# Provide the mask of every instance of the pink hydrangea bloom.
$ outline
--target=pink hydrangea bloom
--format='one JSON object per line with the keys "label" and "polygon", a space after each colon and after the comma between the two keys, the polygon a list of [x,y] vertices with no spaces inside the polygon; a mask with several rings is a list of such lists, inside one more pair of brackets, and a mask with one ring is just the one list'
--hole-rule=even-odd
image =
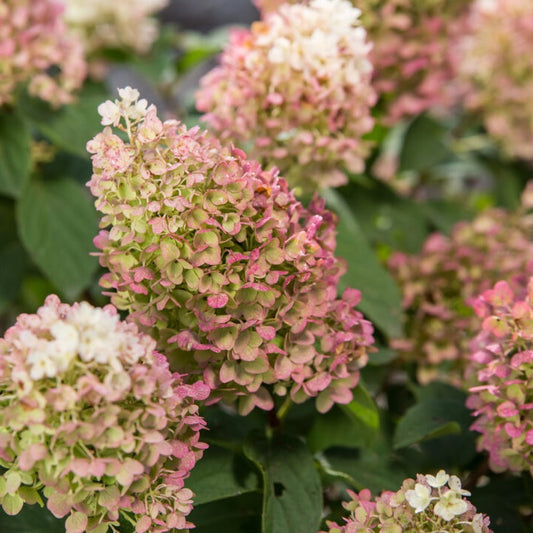
{"label": "pink hydrangea bloom", "polygon": [[47,508],[57,517],[66,517],[66,533],[116,531],[120,514],[136,525],[136,532],[188,530],[191,526],[185,518],[192,508],[192,493],[183,483],[206,446],[199,442],[199,431],[205,426],[194,400],[203,400],[210,391],[202,382],[186,386],[179,375],[170,373],[166,359],[156,352],[154,340],[140,332],[134,324],[121,322],[114,306],[97,309],[85,302],[71,306],[61,303],[56,296],[50,296],[36,314],[22,314],[0,342],[0,464],[6,469],[0,480],[0,502],[7,514],[17,514],[25,503],[34,504],[45,495]]}
{"label": "pink hydrangea bloom", "polygon": [[458,46],[458,58],[460,74],[470,87],[466,101],[466,105],[482,113],[487,131],[499,141],[504,150],[510,155],[533,160],[533,99],[531,95],[533,91],[533,58],[531,51],[533,44],[533,2],[521,0],[475,0],[469,20],[468,31]]}
{"label": "pink hydrangea bloom", "polygon": [[92,54],[106,48],[130,49],[142,53],[147,52],[157,36],[158,28],[157,21],[149,16],[168,5],[168,0],[61,0],[65,7],[63,18],[69,31],[82,41],[86,54]]}
{"label": "pink hydrangea bloom", "polygon": [[346,266],[334,256],[335,239],[334,218],[316,199],[307,210],[296,200],[276,170],[263,171],[257,161],[247,160],[242,151],[222,146],[213,137],[197,128],[189,129],[173,120],[159,121],[155,107],[150,105],[143,118],[136,118],[138,103],[122,100],[101,105],[104,123],[113,123],[118,110],[130,138],[125,142],[108,127],[87,144],[93,160],[94,174],[89,184],[98,209],[104,214],[95,244],[101,250],[100,263],[110,271],[100,280],[117,307],[129,310],[132,318],[153,334],[178,370],[203,377],[212,389],[211,402],[221,399],[231,403],[238,399],[239,412],[246,413],[255,408],[272,409],[274,396],[288,396],[298,403],[315,396],[319,410],[327,411],[334,402],[349,403],[372,341],[373,326],[354,308],[361,296],[357,290],[348,290],[337,300],[337,284]]}
{"label": "pink hydrangea bloom", "polygon": [[337,186],[345,182],[346,177],[339,167],[344,167],[353,172],[362,172],[369,145],[362,137],[374,127],[370,111],[376,100],[376,95],[370,84],[372,69],[368,56],[371,47],[358,20],[360,12],[346,0],[312,0],[304,5],[283,5],[277,12],[268,14],[263,21],[254,23],[250,30],[233,30],[230,41],[221,58],[221,64],[203,78],[197,97],[197,108],[207,113],[203,118],[224,139],[235,140],[247,145],[251,142],[250,153],[264,163],[275,164],[292,185],[311,191],[317,187]]}
{"label": "pink hydrangea bloom", "polygon": [[[61,18],[62,10],[61,4],[53,0],[1,0],[0,5],[0,105],[10,103],[19,84],[28,83],[30,93],[56,106],[71,102],[73,98],[72,94],[80,87],[86,75],[87,69],[81,43],[75,38],[68,37]],[[59,73],[53,76],[49,71],[53,67],[59,68]]]}
{"label": "pink hydrangea bloom", "polygon": [[392,533],[434,531],[453,533],[491,533],[489,517],[480,513],[476,513],[476,509],[464,496],[470,496],[470,492],[461,488],[461,482],[457,476],[450,476],[442,470],[435,476],[418,474],[416,480],[406,478],[398,492],[385,491],[373,500],[369,489],[362,490],[359,494],[349,491],[350,501],[343,504],[346,510],[350,513],[342,525],[328,521],[328,531],[323,533]]}
{"label": "pink hydrangea bloom", "polygon": [[382,98],[386,116],[385,122],[392,123],[405,116],[411,116],[430,109],[448,107],[457,101],[458,95],[453,81],[456,75],[454,57],[451,53],[451,44],[463,33],[470,0],[436,0],[429,2],[425,0],[363,0],[357,3],[363,12],[363,22],[374,45],[371,56],[375,71],[373,83]]}
{"label": "pink hydrangea bloom", "polygon": [[471,428],[481,433],[478,445],[479,449],[488,451],[491,468],[497,472],[505,470],[533,472],[533,387],[531,381],[533,370],[533,278],[530,279],[527,291],[514,289],[505,281],[500,281],[492,288],[484,292],[475,303],[476,312],[482,321],[481,330],[472,343],[469,371],[477,376],[477,383],[471,389],[467,404],[474,412],[476,419]]}
{"label": "pink hydrangea bloom", "polygon": [[419,369],[419,378],[425,382],[438,377],[459,386],[463,385],[463,371],[469,352],[469,342],[479,329],[481,323],[471,307],[475,298],[499,279],[505,276],[515,287],[525,287],[529,276],[533,275],[533,244],[530,239],[532,222],[527,214],[526,191],[523,207],[513,214],[495,208],[484,211],[471,222],[461,222],[454,227],[449,237],[437,232],[429,237],[420,253],[412,255],[394,253],[389,262],[392,272],[402,287],[404,308],[407,314],[407,338],[394,343],[404,360],[416,361]]}
{"label": "pink hydrangea bloom", "polygon": [[[373,44],[370,54],[370,59],[374,67],[373,86],[382,97],[381,104],[385,113],[384,122],[391,124],[406,116],[411,116],[433,108],[446,108],[456,102],[460,95],[459,87],[452,83],[456,75],[456,64],[452,44],[464,33],[468,10],[471,0],[393,0],[350,0],[361,12],[361,22]],[[276,10],[280,10],[283,4],[305,4],[308,0],[255,0],[264,18]]]}

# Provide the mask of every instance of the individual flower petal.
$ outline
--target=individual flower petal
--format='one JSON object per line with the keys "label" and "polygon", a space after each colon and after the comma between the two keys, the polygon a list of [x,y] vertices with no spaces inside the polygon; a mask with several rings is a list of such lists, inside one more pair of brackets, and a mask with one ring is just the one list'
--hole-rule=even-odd
{"label": "individual flower petal", "polygon": [[[426,475],[426,479],[428,483],[431,487],[438,488],[443,487],[449,481],[450,477],[444,470],[440,470],[436,476]],[[460,481],[459,484],[460,487]],[[451,476],[454,477],[456,476]]]}

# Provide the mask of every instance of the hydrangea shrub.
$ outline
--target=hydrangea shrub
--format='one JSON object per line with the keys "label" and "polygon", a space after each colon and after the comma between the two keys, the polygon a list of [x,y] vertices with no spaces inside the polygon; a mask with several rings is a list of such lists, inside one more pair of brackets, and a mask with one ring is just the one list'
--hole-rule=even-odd
{"label": "hydrangea shrub", "polygon": [[[68,36],[62,17],[63,8],[60,3],[53,0],[1,0],[0,5],[0,106],[11,103],[15,96],[20,83],[28,83],[28,88],[30,93],[56,106],[70,103],[73,99],[73,93],[80,88],[86,76],[87,70],[82,44],[78,39]],[[58,70],[57,76],[50,73],[54,69]]]}
{"label": "hydrangea shrub", "polygon": [[0,341],[0,465],[6,469],[0,480],[0,503],[8,515],[18,514],[24,503],[33,504],[46,498],[46,506],[56,518],[67,517],[65,530],[69,533],[117,531],[120,516],[133,524],[137,533],[149,531],[185,531],[192,527],[185,518],[192,508],[192,493],[183,482],[206,446],[199,442],[199,432],[205,425],[195,401],[205,399],[209,389],[199,381],[192,385],[184,384],[180,375],[171,373],[165,358],[156,352],[154,340],[139,332],[135,324],[121,322],[114,306],[95,308],[85,302],[71,306],[61,303],[56,296],[49,296],[37,314],[22,314]]}
{"label": "hydrangea shrub", "polygon": [[533,102],[531,96],[533,89],[533,58],[530,52],[533,45],[533,5],[530,1],[516,0],[476,0],[469,15],[467,32],[458,44],[458,53],[459,74],[468,86],[466,105],[472,109],[480,112],[488,131],[509,155],[533,160]]}
{"label": "hydrangea shrub", "polygon": [[528,471],[533,475],[533,387],[531,379],[533,372],[533,277],[529,282],[527,291],[514,289],[505,281],[500,281],[483,293],[475,303],[476,312],[482,321],[480,332],[472,343],[469,370],[477,376],[476,385],[471,388],[467,403],[476,419],[471,429],[481,433],[477,448],[489,452],[490,466],[497,473],[508,469],[515,472]]}
{"label": "hydrangea shrub", "polygon": [[386,491],[374,499],[367,488],[357,494],[348,490],[351,500],[342,505],[350,512],[345,524],[328,523],[328,533],[355,533],[362,532],[369,533],[436,532],[457,533],[491,533],[489,517],[476,512],[476,508],[463,496],[470,496],[470,492],[462,488],[460,479],[454,475],[450,476],[443,469],[434,476],[418,474],[416,480],[407,478],[397,492]]}
{"label": "hydrangea shrub", "polygon": [[373,327],[355,308],[361,293],[351,288],[337,299],[337,285],[346,265],[335,257],[335,219],[317,199],[306,209],[295,199],[284,179],[277,177],[277,170],[264,171],[256,161],[248,160],[240,150],[221,146],[213,137],[197,128],[189,129],[173,120],[161,122],[153,105],[148,108],[135,89],[120,89],[121,100],[101,104],[102,122],[123,128],[128,136],[125,142],[108,127],[87,144],[93,160],[94,173],[89,185],[102,214],[101,231],[94,244],[101,250],[100,263],[110,271],[101,280],[116,307],[130,311],[130,317],[154,335],[177,369],[203,378],[212,390],[210,402],[239,400],[239,411],[246,414],[256,406],[265,409],[273,408],[273,396],[290,397],[295,403],[316,396],[319,411],[327,411],[334,402],[348,403],[373,340]]}
{"label": "hydrangea shrub", "polygon": [[254,23],[250,30],[234,30],[218,66],[203,78],[197,97],[197,109],[207,113],[203,118],[221,138],[245,143],[251,155],[265,164],[278,166],[291,185],[310,191],[318,187],[336,186],[346,182],[342,166],[353,172],[362,172],[369,145],[362,137],[371,130],[374,123],[370,111],[377,98],[370,83],[372,67],[368,57],[371,47],[359,19],[360,12],[346,0],[312,0],[307,4],[284,5],[276,12],[269,13],[263,21]]}
{"label": "hydrangea shrub", "polygon": [[532,221],[527,213],[528,201],[524,195],[523,206],[516,212],[512,213],[496,208],[487,209],[470,222],[460,222],[453,228],[450,237],[437,233],[430,235],[419,254],[408,255],[398,252],[391,256],[389,263],[392,272],[402,287],[404,308],[407,314],[406,338],[394,343],[404,360],[416,361],[419,366],[419,377],[423,382],[438,377],[462,386],[464,369],[469,353],[469,342],[479,329],[480,321],[472,307],[475,298],[499,279],[506,277],[513,286],[526,288],[528,277],[533,274],[533,245],[531,241]]}

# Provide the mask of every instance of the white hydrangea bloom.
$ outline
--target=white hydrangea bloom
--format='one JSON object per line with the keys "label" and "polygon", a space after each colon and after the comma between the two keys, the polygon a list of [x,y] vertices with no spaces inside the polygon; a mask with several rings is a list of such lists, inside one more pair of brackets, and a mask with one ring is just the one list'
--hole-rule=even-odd
{"label": "white hydrangea bloom", "polygon": [[444,470],[440,470],[435,477],[429,474],[425,476],[428,483],[431,487],[438,488],[442,487],[449,481],[450,477]]}
{"label": "white hydrangea bloom", "polygon": [[121,117],[121,111],[119,106],[115,103],[109,100],[107,100],[98,106],[97,111],[102,116],[101,125],[113,125],[115,128],[119,124]]}
{"label": "white hydrangea bloom", "polygon": [[416,483],[414,490],[407,490],[405,496],[410,506],[414,508],[416,513],[423,512],[432,500],[431,493],[431,489],[426,486],[419,483]]}
{"label": "white hydrangea bloom", "polygon": [[457,476],[453,475],[449,478],[448,484],[450,488],[450,489],[457,493],[458,495],[463,496],[470,496],[471,494],[469,491],[462,489],[461,481],[460,480]]}
{"label": "white hydrangea bloom", "polygon": [[122,116],[128,121],[138,121],[146,115],[148,108],[148,104],[146,99],[138,100],[139,96],[139,91],[128,86],[117,90],[121,99],[113,101],[107,100],[98,106],[98,113],[102,116],[101,125],[112,125],[116,128],[120,123]]}
{"label": "white hydrangea bloom", "polygon": [[455,516],[458,516],[466,512],[468,508],[467,502],[461,499],[459,495],[454,490],[449,490],[441,495],[434,508],[434,513],[445,520],[448,521],[452,520]]}
{"label": "white hydrangea bloom", "polygon": [[30,378],[35,381],[42,379],[55,377],[58,372],[58,367],[54,355],[53,350],[50,350],[46,343],[44,343],[40,348],[30,351],[27,358],[27,362],[30,367],[29,372]]}
{"label": "white hydrangea bloom", "polygon": [[[287,28],[283,18],[274,14],[269,20],[269,30],[258,38],[258,45],[270,47],[268,58],[270,62],[277,64],[286,64],[296,70],[304,70],[316,73],[330,73],[336,70],[351,80],[359,80],[362,73],[372,72],[372,65],[367,57],[372,45],[367,40],[367,34],[363,27],[354,28],[361,12],[346,0],[312,0],[308,7],[288,5],[280,9],[291,9],[291,16],[297,17],[297,22],[293,28]],[[335,64],[339,60],[337,51],[345,42],[349,43],[350,49],[357,51],[352,58],[352,65],[348,68]]]}
{"label": "white hydrangea bloom", "polygon": [[[118,327],[120,320],[119,314],[111,314],[105,309],[95,308],[85,302],[70,307],[65,317],[54,313],[54,308],[42,308],[39,319],[40,325],[52,334],[48,337],[41,337],[26,329],[20,332],[17,342],[18,348],[26,351],[27,355],[26,360],[29,378],[34,381],[55,377],[66,372],[74,359],[78,358],[85,363],[93,363],[109,367],[109,380],[121,387],[127,388],[123,375],[123,363],[134,364],[146,353],[147,349],[153,350],[155,346],[154,341],[129,334],[128,326]],[[146,346],[146,342],[150,342],[154,345]]]}
{"label": "white hydrangea bloom", "polygon": [[54,351],[54,356],[58,372],[64,372],[69,366],[71,361],[76,355],[79,343],[79,334],[77,330],[74,326],[63,321],[58,320],[50,326],[50,330],[56,341],[49,343],[50,349]]}
{"label": "white hydrangea bloom", "polygon": [[141,52],[147,51],[157,36],[157,22],[150,16],[163,8],[168,4],[168,0],[63,0],[65,7],[63,17],[67,26],[71,32],[80,37],[87,51],[91,52],[104,48],[129,48]]}

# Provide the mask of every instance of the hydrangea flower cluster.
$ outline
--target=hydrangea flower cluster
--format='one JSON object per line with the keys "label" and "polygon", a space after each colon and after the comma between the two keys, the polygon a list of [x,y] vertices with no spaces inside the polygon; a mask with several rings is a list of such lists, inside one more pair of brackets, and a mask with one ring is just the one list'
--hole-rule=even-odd
{"label": "hydrangea flower cluster", "polygon": [[47,508],[58,518],[66,516],[66,533],[117,531],[119,516],[132,523],[137,533],[190,529],[186,517],[192,508],[192,493],[183,482],[206,446],[199,442],[199,431],[205,426],[194,400],[204,400],[210,390],[203,384],[185,385],[179,375],[170,373],[166,358],[154,351],[156,341],[138,331],[134,324],[121,322],[115,307],[95,308],[85,302],[71,306],[61,303],[56,296],[49,296],[35,315],[21,315],[0,341],[0,465],[6,469],[0,480],[0,502],[7,514],[17,514],[25,503],[42,502],[42,494],[47,498]]}
{"label": "hydrangea flower cluster", "polygon": [[[354,0],[350,0],[361,12],[361,22],[373,44],[369,55],[374,68],[373,86],[381,96],[385,114],[384,121],[391,124],[406,116],[412,116],[429,109],[447,107],[454,103],[459,96],[459,90],[452,82],[456,75],[456,61],[450,44],[464,33],[470,0]],[[256,2],[264,18],[284,4],[305,4],[307,0],[257,0]]]}
{"label": "hydrangea flower cluster", "polygon": [[401,489],[396,492],[385,491],[373,501],[369,489],[364,489],[358,494],[348,490],[351,500],[342,505],[351,513],[342,526],[332,522],[328,523],[328,533],[352,533],[363,532],[368,533],[437,532],[458,533],[490,533],[490,519],[485,515],[476,512],[475,507],[463,496],[469,496],[470,492],[462,489],[460,479],[441,470],[436,476],[418,474],[416,480],[408,479],[403,482]]}
{"label": "hydrangea flower cluster", "polygon": [[364,0],[358,3],[363,12],[362,20],[374,45],[371,55],[371,60],[375,68],[374,86],[382,98],[386,113],[385,122],[393,123],[405,116],[412,116],[432,108],[445,108],[455,103],[458,96],[453,81],[456,75],[455,58],[451,51],[450,43],[455,41],[463,33],[470,0]]}
{"label": "hydrangea flower cluster", "polygon": [[533,100],[531,96],[533,89],[533,59],[531,52],[533,45],[533,3],[521,0],[475,0],[469,20],[469,28],[459,47],[459,73],[468,83],[470,87],[465,105],[482,112],[487,131],[499,142],[509,155],[533,160]]}
{"label": "hydrangea flower cluster", "polygon": [[339,165],[353,172],[362,172],[369,145],[362,137],[374,127],[370,111],[377,98],[370,84],[372,69],[368,56],[371,46],[359,21],[360,12],[346,0],[312,0],[306,5],[284,5],[276,12],[271,13],[261,22],[253,23],[251,30],[234,30],[229,43],[221,58],[221,64],[202,79],[197,98],[197,109],[207,113],[204,118],[221,137],[245,143],[252,142],[251,155],[268,164],[276,163],[290,184],[311,192],[314,188],[340,185],[347,180]]}
{"label": "hydrangea flower cluster", "polygon": [[[71,102],[73,98],[72,94],[81,87],[87,72],[82,46],[77,39],[67,36],[64,24],[61,17],[62,5],[54,0],[1,0],[0,5],[0,106],[13,100],[15,91],[20,83],[29,82],[29,92],[34,95],[56,106]],[[50,73],[51,68],[58,68],[57,76]]]}
{"label": "hydrangea flower cluster", "polygon": [[472,343],[472,350],[470,371],[477,373],[477,385],[471,388],[467,404],[477,418],[471,428],[481,433],[478,443],[478,449],[488,451],[491,468],[497,472],[505,470],[528,471],[533,474],[533,277],[529,282],[527,290],[513,290],[506,281],[500,281],[492,288],[484,292],[475,303],[476,312],[483,321],[481,331]]}
{"label": "hydrangea flower cluster", "polygon": [[142,53],[147,52],[157,36],[158,27],[156,20],[149,16],[168,5],[168,0],[92,0],[88,2],[84,0],[60,0],[65,4],[64,20],[70,32],[78,37],[83,43],[86,53],[90,54],[106,48],[125,48]]}
{"label": "hydrangea flower cluster", "polygon": [[471,306],[475,298],[499,279],[505,276],[514,287],[525,287],[529,278],[533,273],[533,245],[531,241],[532,223],[531,217],[527,215],[527,207],[525,203],[515,214],[496,208],[485,210],[471,222],[460,222],[453,229],[449,237],[439,233],[431,234],[420,253],[412,255],[397,252],[390,258],[389,267],[402,287],[404,308],[407,313],[407,339],[395,341],[394,345],[400,352],[403,359],[417,362],[421,381],[426,382],[437,377],[462,387],[464,366],[468,359],[470,339],[479,331],[480,322]]}
{"label": "hydrangea flower cluster", "polygon": [[99,262],[109,270],[100,283],[110,290],[111,300],[156,337],[161,348],[178,370],[203,377],[212,390],[210,403],[222,399],[230,403],[238,400],[239,411],[245,415],[255,407],[272,409],[274,395],[300,402],[316,396],[318,410],[327,411],[334,402],[349,403],[372,340],[373,327],[355,308],[361,294],[352,288],[337,300],[337,285],[346,265],[334,256],[335,236],[333,215],[322,208],[324,203],[316,199],[307,210],[295,199],[284,179],[277,177],[277,170],[263,171],[256,161],[247,160],[240,150],[221,146],[216,139],[196,127],[189,130],[175,120],[159,121],[155,106],[149,106],[141,119],[138,112],[145,107],[135,89],[120,89],[121,100],[100,105],[104,124],[122,125],[128,136],[126,143],[108,127],[88,143],[95,171],[89,184],[98,208],[104,215],[95,245],[102,250]]}

